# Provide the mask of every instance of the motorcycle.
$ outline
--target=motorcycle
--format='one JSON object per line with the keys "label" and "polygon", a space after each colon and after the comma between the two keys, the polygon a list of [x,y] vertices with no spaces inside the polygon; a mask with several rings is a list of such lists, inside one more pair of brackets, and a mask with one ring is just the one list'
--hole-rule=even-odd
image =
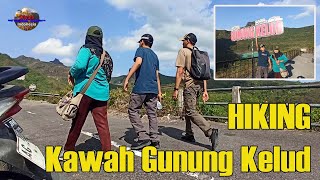
{"label": "motorcycle", "polygon": [[61,179],[60,175],[56,173],[46,173],[45,168],[45,159],[40,149],[26,138],[23,134],[23,128],[11,117],[22,109],[19,105],[20,103],[29,92],[29,89],[20,86],[8,85],[5,84],[16,79],[28,73],[28,69],[23,67],[0,67],[0,179]]}

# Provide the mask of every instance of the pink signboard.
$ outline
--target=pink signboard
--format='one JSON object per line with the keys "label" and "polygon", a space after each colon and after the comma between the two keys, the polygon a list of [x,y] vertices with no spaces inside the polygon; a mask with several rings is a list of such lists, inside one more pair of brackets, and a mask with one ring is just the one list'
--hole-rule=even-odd
{"label": "pink signboard", "polygon": [[258,38],[261,37],[265,37],[283,34],[284,30],[283,20],[277,20],[275,21],[267,22],[255,25],[256,26],[244,27],[246,28],[236,29],[231,31],[231,40],[234,41],[244,40],[251,39],[255,38],[255,32],[256,30],[256,35]]}

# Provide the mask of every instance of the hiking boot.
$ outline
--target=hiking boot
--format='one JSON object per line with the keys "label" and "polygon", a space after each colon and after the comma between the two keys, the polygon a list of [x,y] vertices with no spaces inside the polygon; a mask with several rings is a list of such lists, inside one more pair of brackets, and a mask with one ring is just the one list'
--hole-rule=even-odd
{"label": "hiking boot", "polygon": [[151,144],[150,140],[139,140],[139,141],[135,143],[131,146],[131,150],[140,150],[147,146],[149,146]]}
{"label": "hiking boot", "polygon": [[160,147],[160,142],[158,141],[151,141],[151,146],[153,146],[157,149],[161,148]]}
{"label": "hiking boot", "polygon": [[181,140],[188,142],[195,142],[195,140],[194,135],[183,135],[181,138]]}
{"label": "hiking boot", "polygon": [[210,137],[209,136],[212,145],[212,149],[213,151],[217,149],[216,148],[218,144],[218,129],[212,129],[212,133]]}

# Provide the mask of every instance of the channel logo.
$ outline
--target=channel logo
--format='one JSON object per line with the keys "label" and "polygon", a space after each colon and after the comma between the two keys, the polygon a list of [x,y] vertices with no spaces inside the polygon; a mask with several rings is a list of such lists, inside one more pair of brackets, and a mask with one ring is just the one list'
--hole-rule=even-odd
{"label": "channel logo", "polygon": [[23,8],[20,10],[16,11],[14,18],[15,19],[11,19],[7,20],[10,22],[14,22],[18,28],[25,31],[29,31],[34,29],[38,26],[39,22],[43,22],[46,20],[41,20],[39,15],[35,10],[28,8]]}

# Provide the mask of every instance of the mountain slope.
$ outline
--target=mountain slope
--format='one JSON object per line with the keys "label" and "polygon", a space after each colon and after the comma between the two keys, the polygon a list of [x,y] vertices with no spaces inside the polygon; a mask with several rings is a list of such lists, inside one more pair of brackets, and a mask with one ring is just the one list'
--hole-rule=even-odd
{"label": "mountain slope", "polygon": [[[283,35],[274,36],[263,38],[258,38],[258,43],[260,44],[262,43],[266,45],[267,50],[272,50],[274,46],[279,46],[281,51],[288,51],[292,49],[309,48],[314,48],[314,26],[306,26],[308,27],[296,28],[285,28]],[[221,61],[230,60],[237,58],[241,54],[251,52],[252,40],[243,40],[235,42],[231,41],[230,37],[231,32],[224,30],[216,30],[216,57],[217,61]],[[254,51],[256,51],[255,42],[254,40]]]}
{"label": "mountain slope", "polygon": [[[166,85],[175,83],[175,77],[167,76],[160,73],[159,76],[160,74],[160,80],[162,85]],[[123,76],[116,77],[112,77],[111,82],[112,84],[117,85],[122,85],[124,80],[125,80],[126,76],[127,75],[121,75]],[[134,82],[135,78],[135,76],[133,76],[130,80],[130,82]]]}
{"label": "mountain slope", "polygon": [[[28,68],[30,72],[26,76],[26,81],[14,81],[13,84],[21,85],[27,87],[31,84],[37,84],[37,91],[56,93],[62,90],[64,90],[68,87],[67,80],[67,75],[69,68],[61,65],[48,62],[43,62],[37,59],[32,58],[23,56],[16,58],[12,58],[5,54],[0,54],[0,66],[23,66]],[[279,85],[302,84],[298,82],[280,81],[216,81],[211,78],[208,82],[208,88],[225,88],[235,86],[250,86],[273,85]],[[174,86],[175,81],[175,77],[168,76],[160,74],[160,78],[162,86]],[[112,77],[110,84],[110,88],[113,89],[121,86],[126,76],[123,75],[118,77]],[[130,81],[133,82],[134,80],[134,76]],[[213,73],[213,71],[210,72]]]}
{"label": "mountain slope", "polygon": [[31,84],[35,84],[37,87],[37,91],[44,92],[58,93],[60,91],[65,89],[68,85],[66,79],[65,81],[61,79],[55,77],[51,77],[35,68],[35,65],[40,63],[41,65],[41,62],[34,60],[31,58],[27,58],[22,60],[22,57],[20,57],[20,60],[13,59],[7,55],[5,54],[0,54],[0,66],[19,66],[28,67],[29,71],[30,72],[26,75],[26,79],[24,81],[20,81],[16,80],[9,83],[11,84],[20,85],[26,87],[27,87]]}
{"label": "mountain slope", "polygon": [[49,62],[57,65],[65,66],[64,65],[61,61],[60,63],[60,60],[55,58],[53,61],[51,61]]}
{"label": "mountain slope", "polygon": [[29,57],[24,56],[20,56],[12,60],[18,63],[22,64],[27,67],[31,69],[34,69],[40,73],[47,76],[47,77],[51,77],[56,79],[59,80],[66,80],[69,69],[70,68],[63,65],[57,64],[50,62],[45,62],[38,60],[40,59],[36,59]]}

